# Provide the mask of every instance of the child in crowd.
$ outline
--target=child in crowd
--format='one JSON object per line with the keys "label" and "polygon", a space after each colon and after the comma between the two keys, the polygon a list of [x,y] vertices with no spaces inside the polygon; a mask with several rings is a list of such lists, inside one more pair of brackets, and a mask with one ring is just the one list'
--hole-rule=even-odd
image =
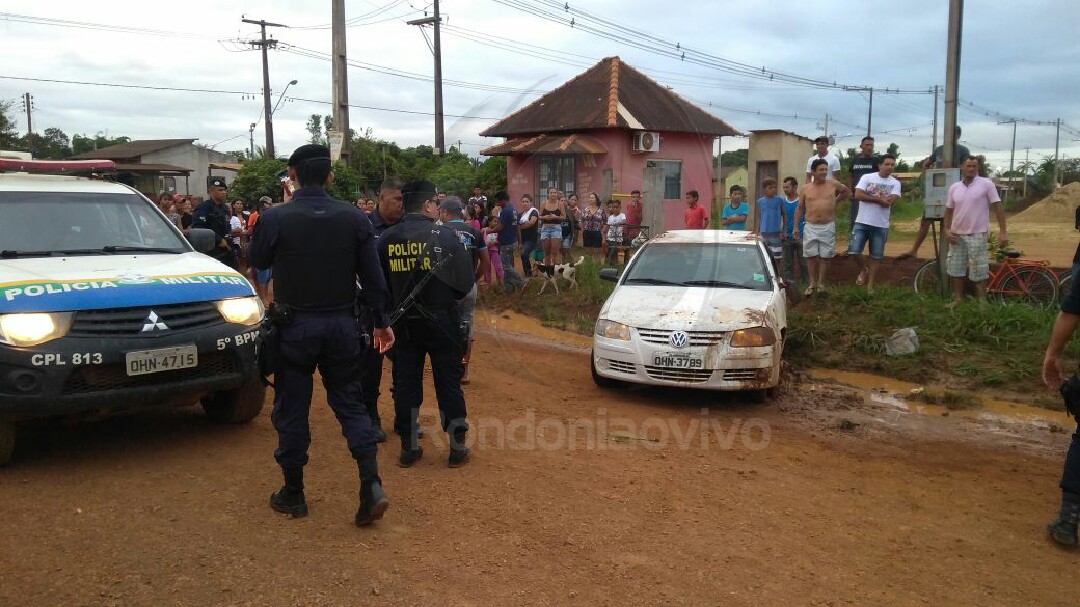
{"label": "child in crowd", "polygon": [[757,202],[758,222],[758,230],[772,258],[774,268],[779,275],[779,260],[783,257],[782,239],[784,219],[784,199],[777,195],[777,183],[775,179],[767,178],[762,181],[762,187],[764,194]]}
{"label": "child in crowd", "polygon": [[498,283],[502,282],[504,276],[498,241],[498,215],[495,214],[488,218],[487,226],[482,229],[482,233],[486,244],[491,262],[485,275],[486,284],[492,285],[491,276],[493,270]]}
{"label": "child in crowd", "polygon": [[731,230],[746,230],[746,222],[749,212],[748,204],[745,200],[745,192],[741,186],[737,185],[733,185],[729,191],[730,203],[723,208],[721,219],[722,229]]}
{"label": "child in crowd", "polygon": [[621,205],[619,201],[615,200],[609,200],[608,205],[608,216],[606,220],[607,227],[605,237],[607,249],[606,258],[608,265],[617,266],[619,249],[617,247],[623,244],[623,229],[622,225],[626,223],[626,216],[621,211]]}

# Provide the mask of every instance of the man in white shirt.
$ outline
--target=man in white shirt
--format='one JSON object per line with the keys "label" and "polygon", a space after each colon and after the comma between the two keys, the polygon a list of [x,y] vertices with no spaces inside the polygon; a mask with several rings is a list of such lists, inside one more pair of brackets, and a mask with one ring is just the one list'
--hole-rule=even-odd
{"label": "man in white shirt", "polygon": [[841,168],[840,162],[837,156],[828,150],[829,144],[829,138],[823,135],[816,138],[814,141],[816,148],[816,153],[809,158],[807,163],[806,178],[805,183],[811,183],[813,171],[811,167],[814,161],[820,158],[826,160],[828,164],[828,168],[827,179],[836,179],[836,175],[840,172]]}
{"label": "man in white shirt", "polygon": [[[868,292],[873,292],[875,275],[883,258],[890,224],[891,206],[899,199],[901,192],[901,184],[892,174],[895,168],[896,158],[890,154],[885,154],[880,157],[877,172],[865,174],[859,180],[855,188],[854,197],[860,202],[847,254],[856,256],[861,268],[857,284],[865,284]],[[869,261],[861,254],[869,242]]]}

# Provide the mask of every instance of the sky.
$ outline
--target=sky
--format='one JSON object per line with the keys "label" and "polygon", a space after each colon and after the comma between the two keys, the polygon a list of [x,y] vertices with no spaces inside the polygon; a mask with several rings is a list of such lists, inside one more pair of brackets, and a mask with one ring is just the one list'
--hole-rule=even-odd
{"label": "sky", "polygon": [[[579,0],[566,7],[555,0],[441,0],[446,142],[473,156],[502,139],[479,137],[479,131],[613,54],[742,131],[777,128],[809,136],[822,134],[826,113],[838,148],[855,147],[867,128],[868,94],[830,86],[875,87],[871,128],[880,149],[895,141],[902,157],[918,161],[931,151],[934,84],[944,86],[948,8],[946,0],[913,0],[903,3],[765,0]],[[305,122],[311,114],[331,114],[331,0],[139,1],[0,0],[0,100],[13,101],[19,132],[27,128],[20,97],[32,94],[34,131],[55,126],[69,135],[101,133],[138,139],[193,138],[220,151],[248,148],[251,122],[256,145],[263,145],[261,58],[246,41],[258,38],[258,27],[241,22],[245,18],[289,25],[269,31],[280,43],[269,55],[271,89],[275,102],[285,93],[272,121],[279,156],[306,142]],[[1072,43],[1080,15],[1080,1],[1028,0],[1023,7],[1001,0],[966,2],[958,113],[965,145],[997,167],[1008,168],[1013,127],[998,122],[1018,117],[1015,163],[1054,154],[1055,127],[1037,124],[1062,119],[1061,152],[1064,157],[1080,156],[1080,44]],[[351,128],[406,146],[434,143],[433,57],[422,29],[404,22],[431,14],[430,0],[346,0]],[[746,138],[723,137],[723,150],[747,147]],[[788,76],[831,85],[824,88],[793,84]],[[939,141],[944,119],[939,109]]]}

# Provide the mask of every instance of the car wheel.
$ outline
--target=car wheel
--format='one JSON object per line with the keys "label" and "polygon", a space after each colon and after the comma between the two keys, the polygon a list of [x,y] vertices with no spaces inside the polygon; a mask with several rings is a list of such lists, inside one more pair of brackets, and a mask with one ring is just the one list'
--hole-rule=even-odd
{"label": "car wheel", "polygon": [[250,377],[237,389],[217,392],[204,398],[201,404],[208,417],[212,420],[219,423],[241,423],[249,421],[258,415],[262,410],[266,391],[266,387],[258,376]]}
{"label": "car wheel", "polygon": [[596,368],[594,355],[590,353],[590,359],[592,379],[598,387],[608,389],[618,387],[619,381],[608,378],[599,375]]}
{"label": "car wheel", "polygon": [[757,389],[755,390],[749,390],[745,392],[751,403],[761,404],[767,402],[769,395],[769,389]]}
{"label": "car wheel", "polygon": [[8,420],[0,420],[0,466],[4,466],[11,461],[16,441],[16,425],[14,421]]}

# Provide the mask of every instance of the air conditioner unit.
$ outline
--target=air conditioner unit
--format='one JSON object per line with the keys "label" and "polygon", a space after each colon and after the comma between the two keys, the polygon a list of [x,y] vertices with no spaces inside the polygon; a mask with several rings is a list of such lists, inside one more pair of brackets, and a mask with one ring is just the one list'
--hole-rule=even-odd
{"label": "air conditioner unit", "polygon": [[651,152],[658,152],[660,148],[660,136],[658,132],[651,132],[641,131],[634,133],[632,150],[636,153]]}

